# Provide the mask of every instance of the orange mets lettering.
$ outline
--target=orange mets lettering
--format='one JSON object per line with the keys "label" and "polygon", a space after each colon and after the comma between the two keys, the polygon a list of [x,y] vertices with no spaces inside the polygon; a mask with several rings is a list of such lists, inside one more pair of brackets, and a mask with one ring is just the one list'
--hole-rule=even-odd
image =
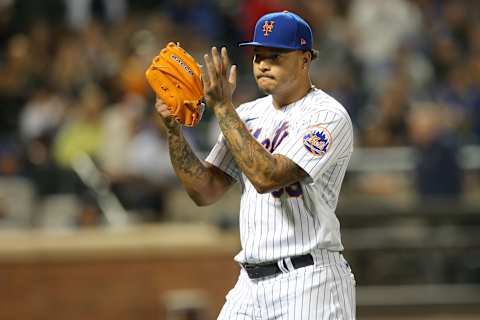
{"label": "orange mets lettering", "polygon": [[270,32],[274,31],[273,30],[273,27],[275,22],[273,21],[265,21],[263,28],[264,36],[268,36]]}

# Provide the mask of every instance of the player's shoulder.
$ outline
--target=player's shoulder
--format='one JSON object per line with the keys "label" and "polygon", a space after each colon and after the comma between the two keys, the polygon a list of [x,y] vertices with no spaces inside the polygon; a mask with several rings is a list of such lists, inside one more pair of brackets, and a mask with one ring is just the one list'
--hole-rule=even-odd
{"label": "player's shoulder", "polygon": [[271,96],[265,96],[260,98],[241,104],[235,109],[241,118],[247,115],[251,116],[254,114],[261,112],[264,108],[262,108],[262,106],[271,104]]}
{"label": "player's shoulder", "polygon": [[307,135],[327,133],[326,135],[331,139],[339,139],[344,142],[350,144],[350,148],[346,150],[352,151],[353,145],[353,133],[354,131],[351,119],[345,107],[333,97],[321,90],[316,88],[310,93],[311,97],[308,103],[305,103],[305,112],[296,122],[297,128],[302,131],[307,130]]}
{"label": "player's shoulder", "polygon": [[314,88],[305,98],[302,104],[293,115],[294,123],[300,128],[321,124],[323,125],[344,122],[350,129],[350,131],[353,131],[353,124],[347,111],[340,102],[320,89]]}
{"label": "player's shoulder", "polygon": [[351,123],[351,120],[347,110],[340,102],[330,95],[323,91],[319,89],[315,88],[312,92],[312,97],[310,103],[307,104],[305,109],[306,113],[311,114],[334,114],[338,117],[342,118]]}

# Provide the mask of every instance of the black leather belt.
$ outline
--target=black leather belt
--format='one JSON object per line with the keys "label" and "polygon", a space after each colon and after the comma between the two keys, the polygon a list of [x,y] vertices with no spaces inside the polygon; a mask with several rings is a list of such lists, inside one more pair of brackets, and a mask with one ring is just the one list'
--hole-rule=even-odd
{"label": "black leather belt", "polygon": [[[291,271],[285,261],[287,259],[284,259],[279,262],[273,262],[257,264],[253,264],[245,263],[241,264],[243,268],[247,273],[250,279],[256,279],[260,278],[274,275],[282,273],[282,269],[279,267],[278,263],[282,264],[285,273],[286,272]],[[292,257],[290,259],[294,269],[300,268],[314,264],[313,257],[309,254],[304,255]]]}

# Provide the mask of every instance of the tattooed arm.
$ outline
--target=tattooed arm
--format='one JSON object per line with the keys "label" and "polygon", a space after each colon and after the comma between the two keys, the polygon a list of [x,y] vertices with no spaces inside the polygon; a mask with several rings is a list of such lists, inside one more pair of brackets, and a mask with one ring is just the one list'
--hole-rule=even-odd
{"label": "tattooed arm", "polygon": [[202,79],[204,83],[207,105],[213,108],[224,137],[237,165],[250,181],[259,193],[267,193],[299,181],[305,178],[308,174],[287,157],[280,155],[273,155],[255,140],[237,114],[232,103],[232,96],[236,83],[236,67],[232,66],[227,79],[228,56],[225,48],[222,48],[221,57],[214,46],[211,52],[212,58],[208,55],[204,56],[206,68],[202,68]]}
{"label": "tattooed arm", "polygon": [[192,200],[199,206],[205,206],[216,202],[229,188],[234,183],[233,179],[218,168],[205,162],[200,160],[194,153],[182,134],[181,129],[172,119],[167,119],[168,111],[162,101],[157,100],[156,107],[158,113],[163,116],[165,127],[166,127],[170,158],[176,174]]}
{"label": "tattooed arm", "polygon": [[267,193],[299,181],[305,178],[308,174],[294,162],[288,158],[282,155],[273,155],[262,146],[250,133],[236,112],[232,104],[219,104],[214,107],[214,111],[228,146],[239,168],[249,179],[255,188],[260,193]]}

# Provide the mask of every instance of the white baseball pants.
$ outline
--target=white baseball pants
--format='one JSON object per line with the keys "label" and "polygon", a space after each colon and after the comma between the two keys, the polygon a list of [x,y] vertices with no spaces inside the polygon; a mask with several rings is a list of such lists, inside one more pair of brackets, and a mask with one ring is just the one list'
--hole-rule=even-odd
{"label": "white baseball pants", "polygon": [[339,320],[349,320],[356,319],[355,310],[356,306],[355,299],[355,279],[347,262],[340,253],[323,250],[321,256],[314,256],[314,265],[288,271],[274,276],[251,280],[242,268],[236,286],[226,295],[226,301],[217,320],[328,320],[332,319]]}

